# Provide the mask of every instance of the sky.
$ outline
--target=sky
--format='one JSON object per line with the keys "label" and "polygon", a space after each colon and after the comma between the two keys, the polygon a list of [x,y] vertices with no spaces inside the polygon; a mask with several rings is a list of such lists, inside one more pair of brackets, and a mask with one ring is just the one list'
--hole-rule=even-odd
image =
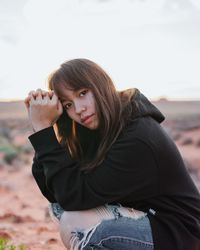
{"label": "sky", "polygon": [[194,0],[16,0],[0,0],[0,100],[24,99],[30,90],[34,90],[38,88],[47,89],[47,76],[63,62],[75,58],[87,58],[94,61],[104,68],[111,77],[118,89],[123,89],[135,87],[140,89],[145,95],[152,99],[164,97],[171,99],[200,99],[200,0]]}

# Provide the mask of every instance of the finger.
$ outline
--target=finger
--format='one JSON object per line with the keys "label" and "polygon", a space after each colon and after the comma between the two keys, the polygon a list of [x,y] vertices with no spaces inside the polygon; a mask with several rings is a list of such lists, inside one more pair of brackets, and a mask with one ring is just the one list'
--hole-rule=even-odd
{"label": "finger", "polygon": [[40,95],[42,95],[42,89],[38,88],[36,91],[37,96]]}
{"label": "finger", "polygon": [[27,96],[24,100],[24,102],[27,108],[31,107],[30,106],[29,102],[30,102],[31,99],[29,95],[28,98]]}
{"label": "finger", "polygon": [[58,97],[54,92],[53,95],[51,99],[53,103],[57,104],[58,100],[59,101]]}
{"label": "finger", "polygon": [[48,95],[48,91],[43,90],[39,88],[39,89],[36,90],[37,95],[40,93],[42,97],[43,98],[47,96]]}
{"label": "finger", "polygon": [[48,94],[48,92],[43,90],[41,91],[42,97],[46,97]]}
{"label": "finger", "polygon": [[48,91],[48,95],[51,100],[54,94],[54,91],[53,90],[49,90],[51,91]]}
{"label": "finger", "polygon": [[50,99],[48,93],[46,93],[46,95],[42,97],[43,99],[43,103],[45,104],[49,103]]}
{"label": "finger", "polygon": [[37,95],[36,91],[33,90],[29,92],[29,96],[31,97],[32,95],[34,99],[36,99]]}
{"label": "finger", "polygon": [[42,101],[43,97],[42,99],[42,93],[39,89],[37,92],[37,96],[36,99],[38,102]]}
{"label": "finger", "polygon": [[36,91],[32,90],[28,93],[28,95],[32,95],[33,91],[34,92]]}
{"label": "finger", "polygon": [[40,91],[41,93],[42,89],[40,88],[39,88],[35,91]]}
{"label": "finger", "polygon": [[30,96],[30,103],[29,101],[30,106],[36,102],[36,100],[34,96],[33,95],[32,93]]}

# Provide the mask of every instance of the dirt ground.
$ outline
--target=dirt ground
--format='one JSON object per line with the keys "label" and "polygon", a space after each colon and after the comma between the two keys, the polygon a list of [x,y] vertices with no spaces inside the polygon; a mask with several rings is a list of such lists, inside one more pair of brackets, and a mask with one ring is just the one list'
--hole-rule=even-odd
{"label": "dirt ground", "polygon": [[57,224],[49,218],[48,211],[48,203],[44,197],[41,194],[31,174],[31,165],[24,165],[24,166],[15,168],[8,166],[6,166],[0,169],[0,236],[9,240],[9,242],[13,242],[15,246],[17,246],[23,243],[27,249],[36,250],[60,250],[65,249],[62,244],[59,236]]}

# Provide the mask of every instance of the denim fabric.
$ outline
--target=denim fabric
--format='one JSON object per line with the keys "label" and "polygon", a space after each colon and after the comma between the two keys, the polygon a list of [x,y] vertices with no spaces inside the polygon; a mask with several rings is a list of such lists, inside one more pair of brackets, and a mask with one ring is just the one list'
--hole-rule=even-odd
{"label": "denim fabric", "polygon": [[110,220],[104,221],[98,226],[87,244],[81,249],[86,250],[92,250],[96,249],[113,250],[153,250],[153,242],[152,238],[151,229],[148,218],[146,216],[142,218],[137,220],[129,218],[121,217],[115,220]]}
{"label": "denim fabric", "polygon": [[105,205],[110,212],[111,210],[115,218],[116,219],[104,220],[99,224],[95,227],[89,230],[81,231],[76,231],[74,235],[79,242],[70,249],[85,250],[154,250],[152,234],[150,223],[147,215],[140,217],[142,218],[135,219],[128,217],[121,214],[119,208],[122,206],[120,205]]}
{"label": "denim fabric", "polygon": [[51,218],[58,223],[59,223],[61,217],[64,211],[62,207],[57,203],[50,203],[48,209],[49,207],[49,213]]}
{"label": "denim fabric", "polygon": [[[114,219],[106,219],[101,222],[93,227],[86,230],[78,229],[72,232],[71,243],[70,242],[71,247],[70,250],[153,250],[154,248],[150,223],[148,218],[146,214],[140,217],[132,218],[124,214],[120,204],[113,205],[105,204],[105,207],[108,212],[113,214]],[[54,216],[59,220],[64,210],[60,208],[58,204],[55,204],[50,207]]]}

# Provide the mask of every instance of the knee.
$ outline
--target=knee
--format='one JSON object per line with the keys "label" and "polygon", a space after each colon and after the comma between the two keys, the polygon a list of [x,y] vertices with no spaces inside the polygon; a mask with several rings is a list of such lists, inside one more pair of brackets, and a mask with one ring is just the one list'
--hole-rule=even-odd
{"label": "knee", "polygon": [[68,216],[64,213],[66,212],[64,212],[61,217],[60,221],[59,228],[60,237],[64,245],[67,249],[70,249],[70,243],[71,233],[69,225]]}

